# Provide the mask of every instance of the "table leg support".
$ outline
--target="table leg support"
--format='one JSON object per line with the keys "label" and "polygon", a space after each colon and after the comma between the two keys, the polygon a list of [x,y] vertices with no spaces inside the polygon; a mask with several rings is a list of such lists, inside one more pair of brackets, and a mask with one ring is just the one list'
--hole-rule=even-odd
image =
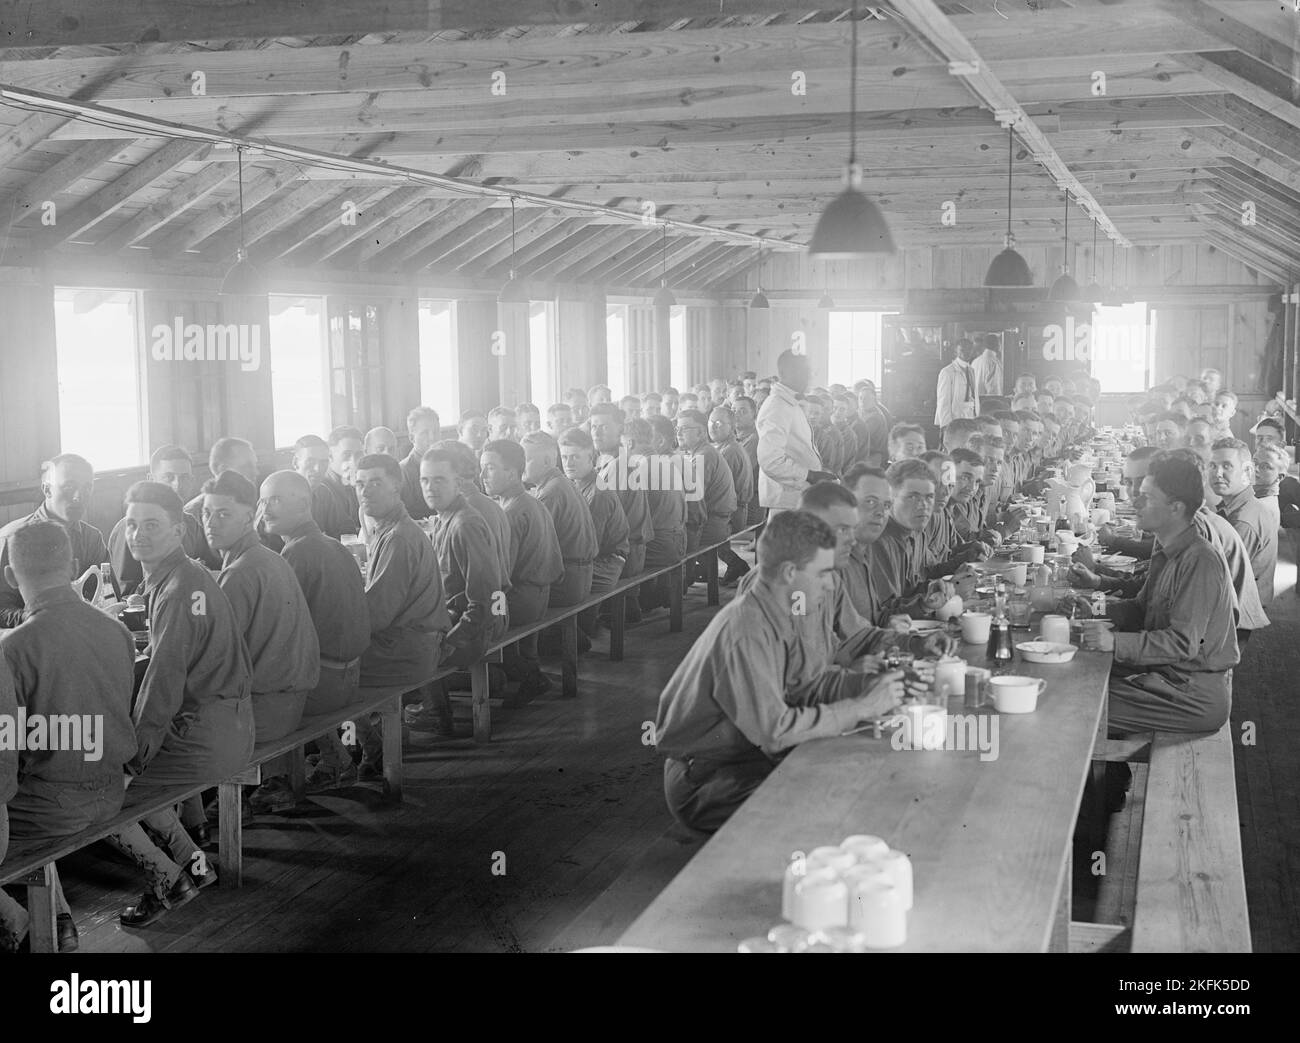
{"label": "table leg support", "polygon": [[239,888],[242,884],[242,782],[237,777],[218,784],[219,823],[218,828],[219,841],[218,860],[219,873],[218,882],[222,887]]}
{"label": "table leg support", "polygon": [[485,744],[491,740],[491,722],[489,664],[488,660],[481,660],[470,667],[472,701],[473,735],[476,743]]}
{"label": "table leg support", "polygon": [[28,875],[25,879],[29,917],[29,939],[30,951],[34,953],[58,953],[57,920],[57,910],[54,898],[58,880],[56,864],[51,862],[43,865]]}
{"label": "table leg support", "polygon": [[383,769],[385,780],[386,797],[395,802],[402,802],[402,751],[403,697],[398,695],[388,707],[380,711],[382,731]]}
{"label": "table leg support", "polygon": [[570,617],[560,623],[561,645],[562,692],[562,697],[567,699],[576,698],[578,694],[577,685],[577,617]]}

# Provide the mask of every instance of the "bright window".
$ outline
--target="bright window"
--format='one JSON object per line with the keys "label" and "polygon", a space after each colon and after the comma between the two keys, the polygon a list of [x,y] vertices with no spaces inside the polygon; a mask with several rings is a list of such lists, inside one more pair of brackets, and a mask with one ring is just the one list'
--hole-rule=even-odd
{"label": "bright window", "polygon": [[684,306],[673,306],[670,311],[669,331],[670,349],[670,383],[680,392],[686,390],[691,385],[686,342],[686,310]]}
{"label": "bright window", "polygon": [[275,444],[279,447],[291,446],[299,437],[309,434],[325,437],[331,429],[327,380],[328,345],[325,298],[269,295],[269,323]]}
{"label": "bright window", "polygon": [[553,314],[554,308],[551,302],[535,301],[530,303],[529,318],[530,384],[530,400],[538,406],[544,417],[548,407],[558,401],[553,371]]}
{"label": "bright window", "polygon": [[137,466],[148,462],[147,441],[140,363],[141,356],[138,317],[139,295],[133,291],[107,291],[58,287],[54,293],[56,352],[61,452],[74,452],[86,457],[98,471]]}
{"label": "bright window", "polygon": [[882,317],[893,312],[851,311],[830,311],[829,316],[829,340],[828,383],[839,383],[851,387],[857,380],[870,379],[880,386],[882,366]]}
{"label": "bright window", "polygon": [[1117,306],[1096,306],[1092,328],[1092,373],[1100,382],[1105,393],[1135,393],[1147,390],[1151,371],[1155,329],[1154,315],[1148,324],[1148,306],[1144,301]]}
{"label": "bright window", "polygon": [[626,305],[607,305],[606,316],[607,371],[606,383],[611,387],[615,402],[625,393],[627,385],[626,368],[627,336],[628,313]]}
{"label": "bright window", "polygon": [[459,415],[459,381],[454,302],[442,300],[422,300],[419,304],[418,316],[419,328],[419,355],[421,390],[421,403],[435,408],[444,424],[454,424]]}

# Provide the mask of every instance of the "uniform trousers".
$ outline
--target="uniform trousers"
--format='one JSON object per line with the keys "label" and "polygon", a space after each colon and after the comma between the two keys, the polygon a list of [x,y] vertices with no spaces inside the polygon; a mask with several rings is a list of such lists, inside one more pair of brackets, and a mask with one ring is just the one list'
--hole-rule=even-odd
{"label": "uniform trousers", "polygon": [[683,760],[667,757],[664,767],[664,791],[668,808],[676,820],[690,829],[711,833],[716,831],[764,781],[774,768],[773,763],[760,753],[756,757],[732,762],[716,762],[694,757]]}

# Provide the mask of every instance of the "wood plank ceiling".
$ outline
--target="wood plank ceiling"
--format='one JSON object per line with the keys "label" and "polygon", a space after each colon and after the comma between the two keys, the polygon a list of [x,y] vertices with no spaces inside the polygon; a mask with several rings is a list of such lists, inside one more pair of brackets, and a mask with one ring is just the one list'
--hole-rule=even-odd
{"label": "wood plank ceiling", "polygon": [[[100,0],[0,1],[0,86],[83,102],[152,121],[189,125],[246,142],[282,145],[427,171],[474,185],[617,208],[628,219],[551,205],[521,205],[516,214],[516,266],[525,277],[643,287],[656,285],[664,262],[662,231],[637,222],[648,200],[661,218],[805,244],[823,207],[837,193],[848,146],[849,10],[790,10],[769,0],[674,0],[445,2],[334,0],[309,18],[321,35],[302,35],[301,4],[284,0],[245,5],[105,4]],[[1007,135],[964,77],[949,72],[950,39],[967,41],[980,68],[1034,123],[1017,134],[1013,223],[1021,244],[1060,244],[1065,196],[1046,156],[1021,143],[1041,140],[1123,236],[1136,245],[1210,241],[1278,283],[1286,282],[1300,258],[1300,15],[1275,0],[969,0],[900,0],[860,10],[858,147],[867,190],[879,203],[900,246],[1000,246],[1005,227]],[[0,264],[52,254],[212,271],[231,264],[240,238],[235,149],[106,118],[78,119],[10,101],[0,105]],[[245,232],[255,261],[272,269],[313,268],[505,280],[511,267],[510,202],[412,182],[382,170],[345,170],[254,149],[244,153]],[[667,275],[674,287],[706,290],[759,258],[754,245],[673,227],[667,236]],[[1076,243],[1091,237],[1087,216],[1076,207],[1070,225]],[[940,221],[946,200],[956,204],[956,225]]]}

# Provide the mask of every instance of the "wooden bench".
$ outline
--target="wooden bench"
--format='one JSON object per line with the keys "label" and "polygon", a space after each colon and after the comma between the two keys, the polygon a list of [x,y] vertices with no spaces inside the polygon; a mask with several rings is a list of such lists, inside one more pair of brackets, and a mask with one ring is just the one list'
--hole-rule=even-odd
{"label": "wooden bench", "polygon": [[232,778],[151,791],[148,800],[131,800],[142,791],[128,787],[122,809],[110,819],[74,834],[46,842],[12,845],[0,867],[0,885],[17,882],[26,885],[30,919],[29,935],[32,952],[57,952],[56,908],[53,900],[57,860],[113,835],[153,813],[174,806],[215,786],[218,790],[219,829],[218,844],[219,884],[238,888],[242,882],[242,837],[241,786],[261,783],[261,767],[268,762],[290,753],[290,781],[299,795],[303,791],[303,745],[363,713],[379,712],[383,718],[383,763],[386,796],[400,802],[402,790],[401,697],[413,687],[406,685],[381,688],[361,688],[357,702],[337,713],[306,719],[298,729],[281,739],[256,745],[248,766]]}
{"label": "wooden bench", "polygon": [[572,698],[577,696],[577,619],[579,614],[612,600],[610,627],[610,660],[618,662],[623,660],[626,626],[625,611],[626,597],[645,583],[667,576],[669,599],[669,630],[673,633],[682,631],[684,571],[686,564],[701,558],[705,566],[707,604],[714,607],[720,603],[718,552],[737,536],[756,531],[756,524],[715,543],[701,547],[678,562],[646,571],[618,582],[609,590],[593,595],[573,605],[548,610],[534,623],[511,628],[498,640],[488,647],[483,658],[470,667],[473,732],[475,742],[486,743],[491,739],[491,718],[489,676],[490,664],[499,661],[503,650],[522,639],[555,626],[561,627],[562,697]]}

